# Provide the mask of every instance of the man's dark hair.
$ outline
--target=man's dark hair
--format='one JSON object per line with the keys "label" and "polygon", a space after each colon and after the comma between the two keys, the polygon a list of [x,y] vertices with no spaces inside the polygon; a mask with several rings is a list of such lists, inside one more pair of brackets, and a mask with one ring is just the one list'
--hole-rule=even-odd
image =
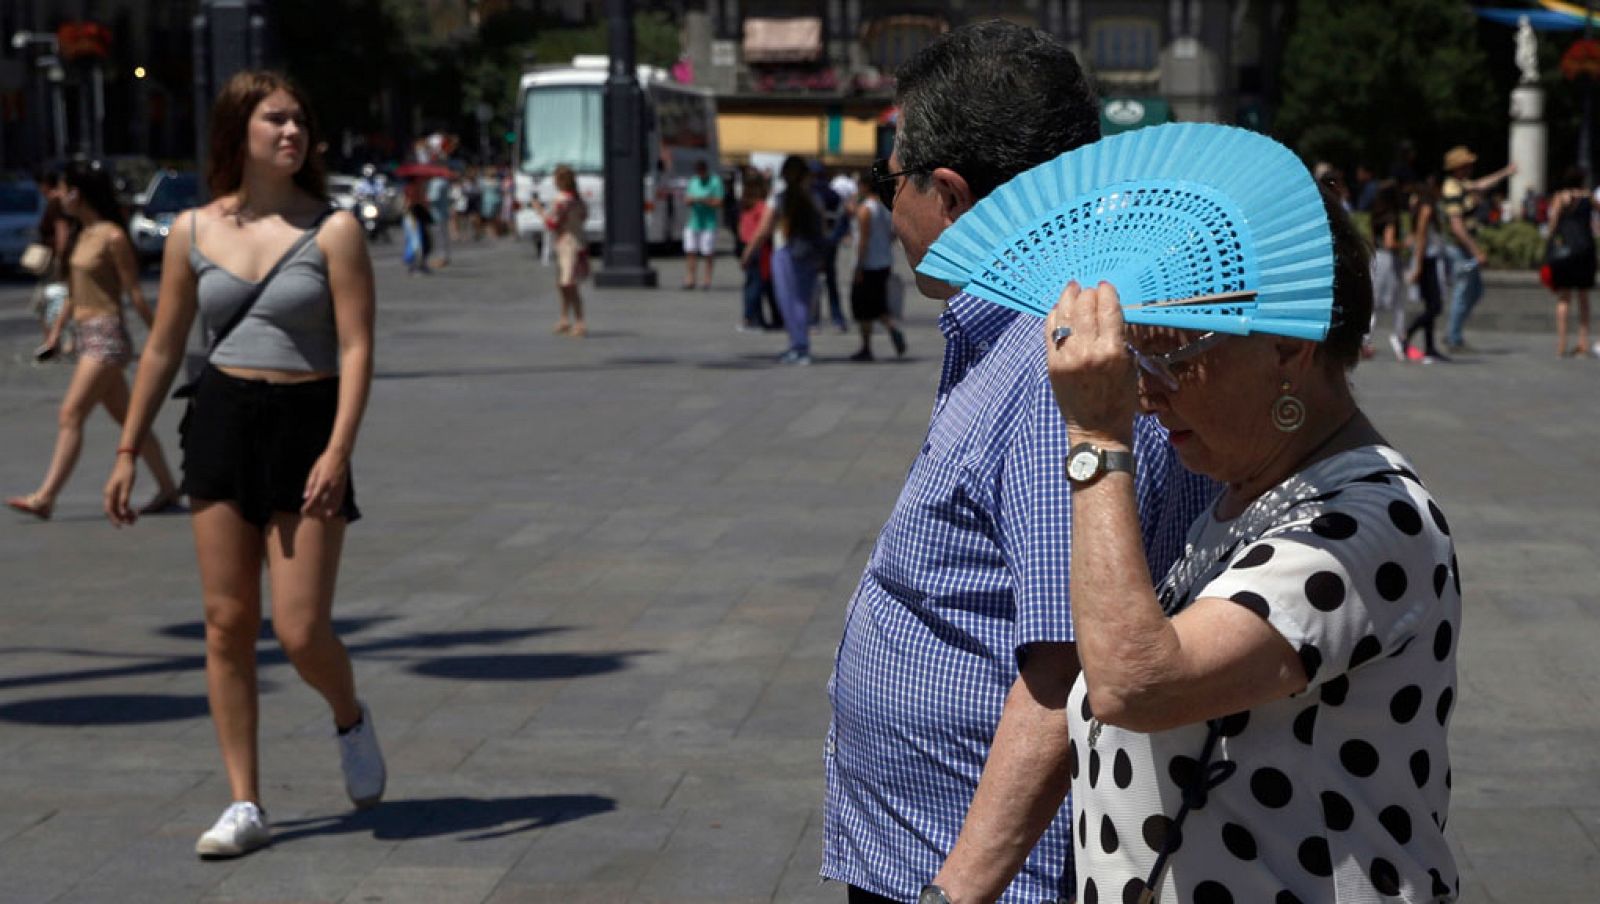
{"label": "man's dark hair", "polygon": [[918,188],[926,188],[931,169],[944,166],[959,173],[979,199],[1025,170],[1100,138],[1098,98],[1076,59],[1064,43],[1042,31],[997,19],[949,31],[921,50],[897,72],[897,104],[901,113],[896,149],[901,169],[915,171]]}

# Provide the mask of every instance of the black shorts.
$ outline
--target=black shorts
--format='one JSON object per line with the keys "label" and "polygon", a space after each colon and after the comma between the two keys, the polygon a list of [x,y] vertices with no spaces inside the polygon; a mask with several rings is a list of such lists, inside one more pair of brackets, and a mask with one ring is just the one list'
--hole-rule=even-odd
{"label": "black shorts", "polygon": [[[274,512],[298,513],[304,504],[303,493],[310,470],[326,448],[337,412],[339,381],[337,377],[301,383],[279,384],[236,378],[207,365],[180,427],[183,464],[182,490],[194,501],[233,501],[248,522],[264,528]],[[352,476],[347,478],[345,496],[339,512],[349,523],[359,519]]]}
{"label": "black shorts", "polygon": [[862,270],[862,281],[852,285],[850,301],[852,316],[858,322],[867,322],[879,319],[888,313],[888,298],[887,289],[891,268]]}

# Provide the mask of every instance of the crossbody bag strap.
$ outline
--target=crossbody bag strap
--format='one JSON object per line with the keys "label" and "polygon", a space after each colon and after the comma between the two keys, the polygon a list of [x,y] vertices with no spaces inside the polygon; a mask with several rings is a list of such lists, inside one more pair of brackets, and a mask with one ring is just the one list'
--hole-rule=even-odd
{"label": "crossbody bag strap", "polygon": [[286,264],[297,256],[309,242],[314,241],[323,222],[338,209],[330,207],[320,213],[311,225],[284,253],[267,273],[254,286],[251,292],[228,320],[219,330],[206,353],[206,361],[210,358],[231,333],[242,321],[276,276]]}

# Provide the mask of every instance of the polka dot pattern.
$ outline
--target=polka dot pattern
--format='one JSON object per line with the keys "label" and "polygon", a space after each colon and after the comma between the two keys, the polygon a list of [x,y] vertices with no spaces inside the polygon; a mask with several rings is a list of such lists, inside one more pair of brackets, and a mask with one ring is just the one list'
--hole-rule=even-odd
{"label": "polka dot pattern", "polygon": [[1316,877],[1328,877],[1332,875],[1331,855],[1326,840],[1322,837],[1318,836],[1305,839],[1298,848],[1298,861],[1305,871]]}
{"label": "polka dot pattern", "polygon": [[1346,770],[1353,775],[1364,778],[1373,775],[1377,770],[1379,763],[1379,753],[1373,745],[1364,740],[1356,739],[1347,742],[1340,747],[1339,754],[1340,761]]}
{"label": "polka dot pattern", "polygon": [[1258,849],[1256,841],[1252,833],[1245,827],[1236,823],[1229,822],[1223,826],[1222,837],[1224,845],[1230,854],[1241,861],[1253,861],[1257,859]]}
{"label": "polka dot pattern", "polygon": [[1293,787],[1288,777],[1281,771],[1275,768],[1266,767],[1257,770],[1251,775],[1250,786],[1252,794],[1262,806],[1272,809],[1280,809],[1287,806],[1293,795]]}
{"label": "polka dot pattern", "polygon": [[1416,508],[1408,502],[1401,500],[1395,500],[1389,504],[1388,511],[1392,524],[1405,535],[1414,536],[1420,534],[1423,528],[1423,522]]}
{"label": "polka dot pattern", "polygon": [[1380,857],[1373,859],[1369,874],[1374,888],[1381,894],[1387,896],[1397,896],[1400,891],[1400,884],[1398,871],[1394,865],[1386,859]]}
{"label": "polka dot pattern", "polygon": [[1313,705],[1303,710],[1293,721],[1292,729],[1295,739],[1308,746],[1314,742],[1314,732],[1318,710],[1318,705]]}
{"label": "polka dot pattern", "polygon": [[1343,579],[1337,574],[1331,571],[1320,571],[1313,574],[1307,579],[1304,589],[1306,597],[1312,606],[1323,612],[1333,612],[1343,604],[1346,596],[1346,588]]}
{"label": "polka dot pattern", "polygon": [[1266,600],[1258,594],[1247,591],[1241,591],[1232,595],[1229,599],[1264,619],[1270,618],[1270,607]]}
{"label": "polka dot pattern", "polygon": [[1235,561],[1232,567],[1236,569],[1246,569],[1255,568],[1270,562],[1275,552],[1274,547],[1269,543],[1261,543],[1253,546],[1242,556]]}
{"label": "polka dot pattern", "polygon": [[1421,705],[1422,697],[1422,689],[1417,685],[1411,684],[1402,688],[1393,695],[1390,701],[1390,713],[1395,722],[1402,725],[1410,722],[1416,715]]}
{"label": "polka dot pattern", "polygon": [[1329,513],[1317,517],[1311,524],[1312,531],[1321,537],[1332,540],[1345,540],[1355,535],[1358,529],[1358,522],[1352,516],[1342,513]]}
{"label": "polka dot pattern", "polygon": [[1351,655],[1350,662],[1348,667],[1349,671],[1353,671],[1380,655],[1383,649],[1381,641],[1374,635],[1369,634],[1361,639],[1356,645]]}
{"label": "polka dot pattern", "polygon": [[1132,762],[1126,751],[1119,749],[1114,756],[1113,767],[1113,779],[1117,788],[1126,790],[1132,782]]}
{"label": "polka dot pattern", "polygon": [[1354,809],[1348,800],[1337,792],[1331,790],[1321,793],[1321,801],[1324,819],[1324,823],[1329,830],[1341,832],[1347,830],[1353,825],[1354,817]]}
{"label": "polka dot pattern", "polygon": [[1394,839],[1398,843],[1403,845],[1409,842],[1412,836],[1412,828],[1409,814],[1404,808],[1397,805],[1391,805],[1383,809],[1379,814],[1379,821]]}
{"label": "polka dot pattern", "polygon": [[[1137,899],[1156,857],[1165,849],[1173,859],[1161,891],[1162,899],[1212,904],[1230,901],[1311,904],[1353,892],[1353,900],[1374,902],[1452,889],[1457,873],[1443,834],[1451,781],[1445,732],[1455,703],[1455,661],[1460,645],[1459,572],[1443,512],[1393,450],[1373,447],[1334,455],[1258,501],[1232,522],[1201,521],[1190,533],[1188,553],[1156,588],[1157,599],[1169,600],[1226,599],[1256,614],[1295,650],[1307,681],[1303,689],[1206,722],[1145,734],[1102,725],[1095,750],[1087,746],[1089,715],[1082,678],[1068,707],[1073,740],[1068,753],[1079,817],[1076,834],[1079,903]],[[1217,731],[1205,805],[1189,810],[1181,827],[1174,822],[1184,790],[1202,784],[1198,758],[1210,727]]]}
{"label": "polka dot pattern", "polygon": [[1408,578],[1403,566],[1396,562],[1385,562],[1378,568],[1375,579],[1375,585],[1378,593],[1385,601],[1394,602],[1399,600],[1405,595],[1408,585]]}

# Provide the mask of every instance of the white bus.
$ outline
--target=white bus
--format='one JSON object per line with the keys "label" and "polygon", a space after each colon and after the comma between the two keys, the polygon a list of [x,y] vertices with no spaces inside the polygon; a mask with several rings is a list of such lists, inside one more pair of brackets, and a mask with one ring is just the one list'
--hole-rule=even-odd
{"label": "white bus", "polygon": [[[540,68],[524,73],[520,80],[514,163],[515,226],[518,237],[543,241],[544,223],[528,204],[535,194],[548,206],[557,195],[551,176],[556,165],[567,164],[576,171],[580,194],[588,204],[587,237],[593,243],[604,238],[603,129],[603,92],[610,62],[606,56],[577,56],[570,67]],[[645,158],[647,170],[644,182],[646,242],[653,243],[677,242],[688,214],[683,192],[697,162],[703,161],[716,173],[719,165],[715,102],[711,92],[672,82],[666,70],[640,65],[637,76],[645,96]]]}

